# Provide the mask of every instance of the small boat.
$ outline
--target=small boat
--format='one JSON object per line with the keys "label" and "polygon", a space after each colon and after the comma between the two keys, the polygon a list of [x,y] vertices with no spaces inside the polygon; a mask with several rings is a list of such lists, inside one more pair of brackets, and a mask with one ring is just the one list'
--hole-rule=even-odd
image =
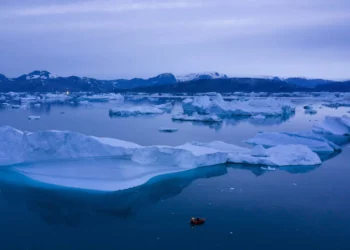
{"label": "small boat", "polygon": [[206,219],[204,218],[191,218],[190,223],[192,225],[201,225],[205,223]]}

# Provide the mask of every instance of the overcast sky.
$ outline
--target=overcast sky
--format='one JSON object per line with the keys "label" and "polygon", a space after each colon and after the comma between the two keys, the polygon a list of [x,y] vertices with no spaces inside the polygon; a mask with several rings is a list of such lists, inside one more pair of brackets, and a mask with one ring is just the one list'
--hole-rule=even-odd
{"label": "overcast sky", "polygon": [[234,76],[256,76],[265,75],[318,77],[336,79],[350,78],[350,0],[189,0],[176,1],[172,0],[140,0],[136,1],[118,0],[0,0],[0,72],[10,77],[18,76],[36,69],[49,71],[64,76],[75,75],[109,79],[117,78],[148,77],[164,72],[183,74],[192,72],[215,71]]}

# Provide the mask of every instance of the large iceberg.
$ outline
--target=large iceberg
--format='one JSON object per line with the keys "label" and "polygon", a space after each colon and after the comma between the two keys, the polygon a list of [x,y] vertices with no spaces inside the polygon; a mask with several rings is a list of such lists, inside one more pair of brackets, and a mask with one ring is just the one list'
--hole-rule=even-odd
{"label": "large iceberg", "polygon": [[273,98],[261,99],[257,99],[245,101],[233,101],[229,102],[224,100],[220,94],[216,94],[218,95],[212,97],[206,96],[196,96],[192,98],[188,98],[183,101],[182,106],[184,113],[189,114],[196,112],[199,114],[215,114],[222,118],[226,117],[241,116],[254,116],[258,115],[271,116],[289,116],[290,114],[295,112],[295,106],[291,102],[279,100]]}
{"label": "large iceberg", "polygon": [[326,134],[331,135],[346,136],[350,135],[350,117],[349,117],[345,115],[341,117],[334,117],[326,116],[323,122],[321,122],[314,124],[313,130],[315,133]]}
{"label": "large iceberg", "polygon": [[297,144],[304,145],[308,147],[313,151],[317,153],[331,153],[341,150],[339,146],[328,140],[322,137],[312,133],[308,132],[295,133],[279,132],[262,132],[264,133],[259,133],[254,137],[250,139],[245,141],[246,143],[254,145],[262,145],[266,147],[272,147],[280,145]]}
{"label": "large iceberg", "polygon": [[[0,130],[0,165],[10,165],[23,174],[31,178],[42,182],[73,187],[88,188],[103,190],[115,190],[140,185],[157,175],[178,172],[194,168],[229,163],[240,163],[258,165],[278,166],[315,165],[322,163],[320,158],[305,145],[279,145],[266,149],[260,145],[251,149],[218,141],[209,143],[193,142],[174,147],[170,146],[141,146],[137,144],[116,139],[95,137],[69,131],[54,131],[24,132],[4,125]],[[84,165],[71,160],[84,161],[89,160],[108,161],[107,166],[98,163],[85,169]],[[113,176],[106,182],[99,180],[98,175],[103,179],[108,178],[110,172]],[[95,180],[90,182],[85,179],[94,177]],[[57,169],[47,167],[55,165]],[[112,183],[114,182],[122,181],[122,183]]]}

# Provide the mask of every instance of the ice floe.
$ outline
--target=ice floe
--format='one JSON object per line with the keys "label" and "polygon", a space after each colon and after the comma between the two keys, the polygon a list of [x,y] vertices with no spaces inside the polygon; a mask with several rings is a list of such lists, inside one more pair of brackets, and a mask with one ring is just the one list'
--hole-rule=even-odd
{"label": "ice floe", "polygon": [[350,117],[344,115],[340,117],[336,117],[326,116],[324,120],[324,121],[314,124],[313,130],[315,133],[333,135],[346,136],[350,135]]}
{"label": "ice floe", "polygon": [[224,143],[224,142],[217,141],[210,143],[194,143],[197,145],[213,148],[228,153],[228,163],[239,163],[255,165],[283,166],[317,165],[322,163],[318,155],[310,150],[309,148],[303,145],[296,145],[292,144],[286,145],[278,145],[267,149],[263,149],[262,147],[252,149],[241,147],[231,144]]}
{"label": "ice floe", "polygon": [[273,147],[279,145],[295,144],[299,144],[304,145],[308,147],[313,151],[317,153],[330,153],[341,150],[339,146],[328,140],[322,137],[317,135],[310,132],[291,133],[283,132],[262,132],[264,133],[259,133],[254,137],[250,139],[245,141],[246,143],[254,145],[262,145],[266,147]]}

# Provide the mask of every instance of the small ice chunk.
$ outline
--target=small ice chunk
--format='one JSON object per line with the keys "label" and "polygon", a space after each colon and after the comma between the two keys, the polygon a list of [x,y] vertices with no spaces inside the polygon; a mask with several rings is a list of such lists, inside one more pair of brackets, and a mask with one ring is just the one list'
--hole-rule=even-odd
{"label": "small ice chunk", "polygon": [[261,120],[263,120],[267,118],[263,115],[259,114],[259,115],[252,116],[252,119]]}
{"label": "small ice chunk", "polygon": [[28,119],[31,120],[38,120],[42,117],[38,116],[28,116]]}
{"label": "small ice chunk", "polygon": [[266,167],[261,167],[262,170],[267,171],[274,171],[277,169],[269,166]]}
{"label": "small ice chunk", "polygon": [[41,106],[41,104],[40,103],[36,103],[35,105],[34,103],[34,107],[40,108]]}

